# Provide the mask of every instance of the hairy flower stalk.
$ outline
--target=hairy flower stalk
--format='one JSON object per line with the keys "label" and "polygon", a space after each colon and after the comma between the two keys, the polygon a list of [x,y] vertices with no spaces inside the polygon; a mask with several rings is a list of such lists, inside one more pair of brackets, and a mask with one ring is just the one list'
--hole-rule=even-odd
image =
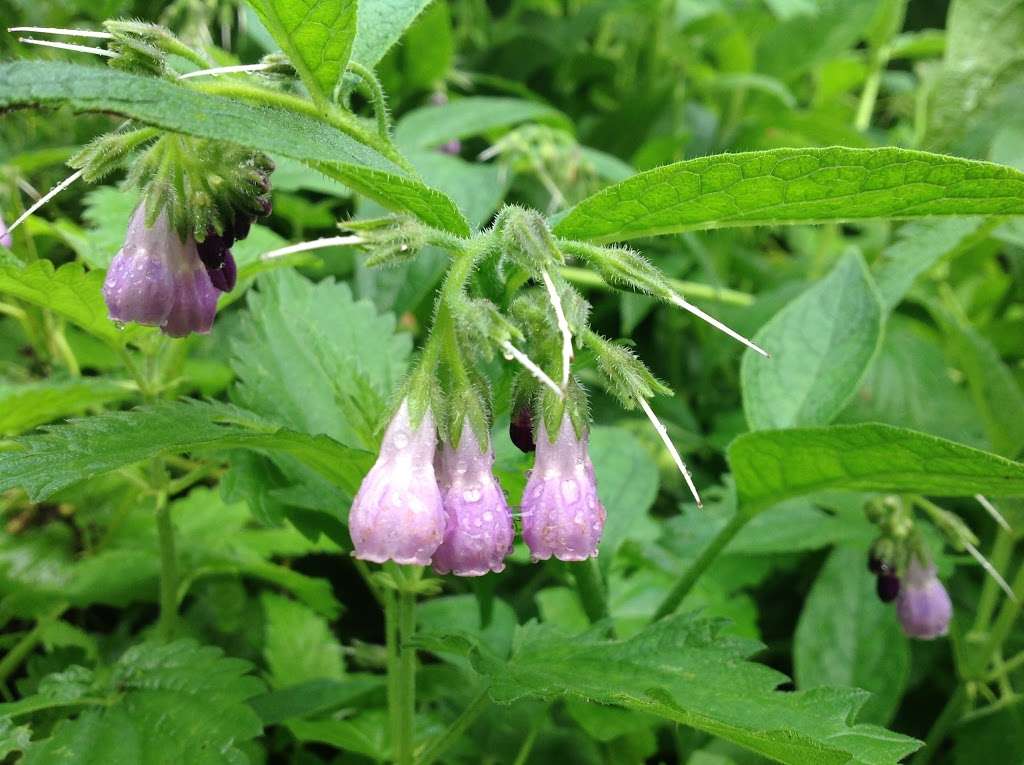
{"label": "hairy flower stalk", "polygon": [[606,516],[606,512],[598,496],[594,469],[588,454],[587,437],[578,438],[570,417],[564,415],[555,439],[552,443],[542,420],[539,428],[536,461],[525,488],[521,510],[523,537],[535,560],[544,560],[553,556],[564,561],[581,561],[596,555]]}
{"label": "hairy flower stalk", "polygon": [[491,572],[501,572],[505,569],[504,559],[511,552],[514,533],[510,510],[503,492],[493,473],[494,454],[489,442],[482,449],[471,427],[464,427],[458,446],[445,443],[439,456],[438,476],[447,522],[444,539],[433,555],[432,565],[439,574],[453,573],[459,576],[479,576]]}
{"label": "hairy flower stalk", "polygon": [[417,428],[412,425],[407,399],[401,405],[385,432],[377,461],[365,477],[353,502],[349,518],[349,528],[356,558],[379,563],[392,560],[400,564],[427,565],[444,538],[446,526],[445,511],[433,464],[437,437],[433,416],[428,409]]}
{"label": "hairy flower stalk", "polygon": [[922,564],[916,556],[912,556],[902,581],[896,601],[897,614],[903,630],[908,636],[920,639],[930,640],[947,634],[952,614],[952,605],[948,593],[936,575],[936,569],[932,563]]}
{"label": "hairy flower stalk", "polygon": [[174,337],[183,337],[193,332],[208,333],[213,324],[219,292],[199,256],[196,243],[191,235],[183,241],[172,228],[166,212],[162,210],[152,227],[147,227],[144,203],[136,209],[130,222],[124,245],[112,261],[103,286],[103,293],[111,319],[121,322],[133,322],[160,327],[165,334]]}

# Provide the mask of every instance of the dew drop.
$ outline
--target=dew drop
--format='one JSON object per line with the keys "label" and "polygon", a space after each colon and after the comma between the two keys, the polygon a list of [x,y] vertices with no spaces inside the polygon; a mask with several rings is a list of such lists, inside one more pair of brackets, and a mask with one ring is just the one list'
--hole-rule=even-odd
{"label": "dew drop", "polygon": [[409,443],[409,435],[403,431],[400,432],[396,433],[393,440],[394,447],[397,449],[403,449],[407,447]]}
{"label": "dew drop", "polygon": [[482,494],[481,489],[477,486],[472,486],[464,490],[463,495],[463,499],[467,502],[474,503],[480,500]]}
{"label": "dew drop", "polygon": [[568,503],[575,503],[579,498],[579,487],[575,479],[566,479],[562,481],[561,490],[564,501]]}

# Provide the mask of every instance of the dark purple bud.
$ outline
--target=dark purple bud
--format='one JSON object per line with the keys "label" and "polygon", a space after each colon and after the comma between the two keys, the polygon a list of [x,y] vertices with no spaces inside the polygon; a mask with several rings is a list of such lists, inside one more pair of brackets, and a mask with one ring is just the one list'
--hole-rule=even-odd
{"label": "dark purple bud", "polygon": [[0,218],[0,245],[8,249],[12,247],[13,240],[6,224],[1,215]]}
{"label": "dark purple bud", "polygon": [[260,211],[260,217],[265,217],[270,215],[273,209],[272,201],[269,195],[257,197],[257,201]]}
{"label": "dark purple bud", "polygon": [[587,451],[587,437],[577,438],[571,419],[564,416],[554,444],[549,439],[542,421],[539,431],[536,460],[524,491],[521,511],[523,536],[535,560],[544,560],[553,556],[564,561],[579,561],[595,556],[607,515],[598,495],[594,470]]}
{"label": "dark purple bud", "polygon": [[235,217],[232,230],[236,241],[244,240],[249,235],[252,221],[251,217],[242,213],[238,213]]}
{"label": "dark purple bud", "polygon": [[219,268],[225,260],[225,255],[230,249],[234,241],[233,235],[228,231],[223,234],[218,234],[214,229],[210,228],[203,242],[197,243],[197,251],[200,258],[207,268]]}
{"label": "dark purple bud", "polygon": [[893,574],[883,573],[878,576],[876,583],[876,592],[878,597],[882,602],[887,603],[891,602],[898,596],[900,589],[900,579]]}
{"label": "dark purple bud", "polygon": [[412,428],[407,401],[403,402],[385,432],[377,461],[365,477],[353,502],[348,521],[355,557],[379,563],[392,560],[400,564],[427,565],[444,538],[446,518],[433,464],[437,436],[433,418],[428,410],[417,428]]}
{"label": "dark purple bud", "polygon": [[489,444],[483,452],[472,429],[464,427],[458,447],[445,444],[442,450],[438,476],[447,520],[444,540],[433,556],[432,565],[439,574],[453,573],[459,576],[477,576],[505,570],[504,560],[512,549],[514,533],[511,515],[505,496],[492,471],[494,456]]}
{"label": "dark purple bud", "polygon": [[235,287],[237,279],[237,268],[235,260],[231,252],[227,250],[219,266],[214,268],[207,265],[207,273],[213,286],[218,290],[222,292],[229,292]]}
{"label": "dark purple bud", "polygon": [[509,430],[510,441],[523,453],[533,453],[536,449],[533,433],[533,416],[530,407],[522,406],[513,413],[510,423]]}
{"label": "dark purple bud", "polygon": [[103,286],[103,293],[111,319],[121,322],[134,322],[160,327],[165,334],[178,337],[194,332],[208,333],[214,321],[218,292],[213,286],[198,253],[194,239],[190,235],[184,242],[171,227],[166,212],[162,211],[151,229],[146,227],[144,205],[140,205],[132,215],[124,245],[112,261]]}
{"label": "dark purple bud", "polygon": [[952,615],[952,603],[946,590],[937,577],[934,565],[922,566],[915,557],[911,559],[896,604],[898,617],[904,632],[910,637],[928,640],[947,634]]}

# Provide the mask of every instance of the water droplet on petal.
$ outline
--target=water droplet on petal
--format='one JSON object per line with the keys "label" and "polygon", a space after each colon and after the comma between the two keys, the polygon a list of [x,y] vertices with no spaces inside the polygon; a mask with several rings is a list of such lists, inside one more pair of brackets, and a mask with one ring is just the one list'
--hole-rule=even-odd
{"label": "water droplet on petal", "polygon": [[561,490],[564,501],[568,503],[575,503],[579,498],[579,485],[575,479],[566,479],[562,481]]}

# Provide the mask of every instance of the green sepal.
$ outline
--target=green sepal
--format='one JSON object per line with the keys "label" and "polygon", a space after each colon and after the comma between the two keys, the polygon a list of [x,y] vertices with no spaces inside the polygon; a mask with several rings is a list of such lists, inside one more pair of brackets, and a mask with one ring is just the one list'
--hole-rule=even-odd
{"label": "green sepal", "polygon": [[544,217],[534,211],[512,206],[508,206],[499,213],[495,226],[500,235],[503,249],[508,258],[537,278],[544,272],[565,263],[564,258]]}
{"label": "green sepal", "polygon": [[601,247],[580,242],[572,242],[561,245],[569,252],[585,261],[598,272],[608,284],[617,287],[628,287],[639,292],[652,295],[664,299],[671,299],[674,293],[665,274],[639,253],[627,247]]}
{"label": "green sepal", "polygon": [[68,165],[73,168],[83,170],[83,179],[88,183],[98,182],[110,173],[126,163],[130,154],[161,134],[157,128],[144,127],[123,132],[114,132],[101,135],[91,141],[68,160]]}
{"label": "green sepal", "polygon": [[540,387],[536,410],[544,422],[549,441],[553,443],[557,436],[563,417],[567,415],[571,419],[577,438],[584,438],[588,433],[590,420],[589,403],[584,389],[574,377],[570,377],[570,381],[564,393],[564,398],[560,398],[545,386]]}
{"label": "green sepal", "polygon": [[637,397],[650,398],[657,394],[673,395],[673,391],[658,380],[645,365],[630,349],[611,342],[588,329],[583,336],[584,343],[593,352],[608,389],[619,401],[623,408],[631,410],[637,406]]}

